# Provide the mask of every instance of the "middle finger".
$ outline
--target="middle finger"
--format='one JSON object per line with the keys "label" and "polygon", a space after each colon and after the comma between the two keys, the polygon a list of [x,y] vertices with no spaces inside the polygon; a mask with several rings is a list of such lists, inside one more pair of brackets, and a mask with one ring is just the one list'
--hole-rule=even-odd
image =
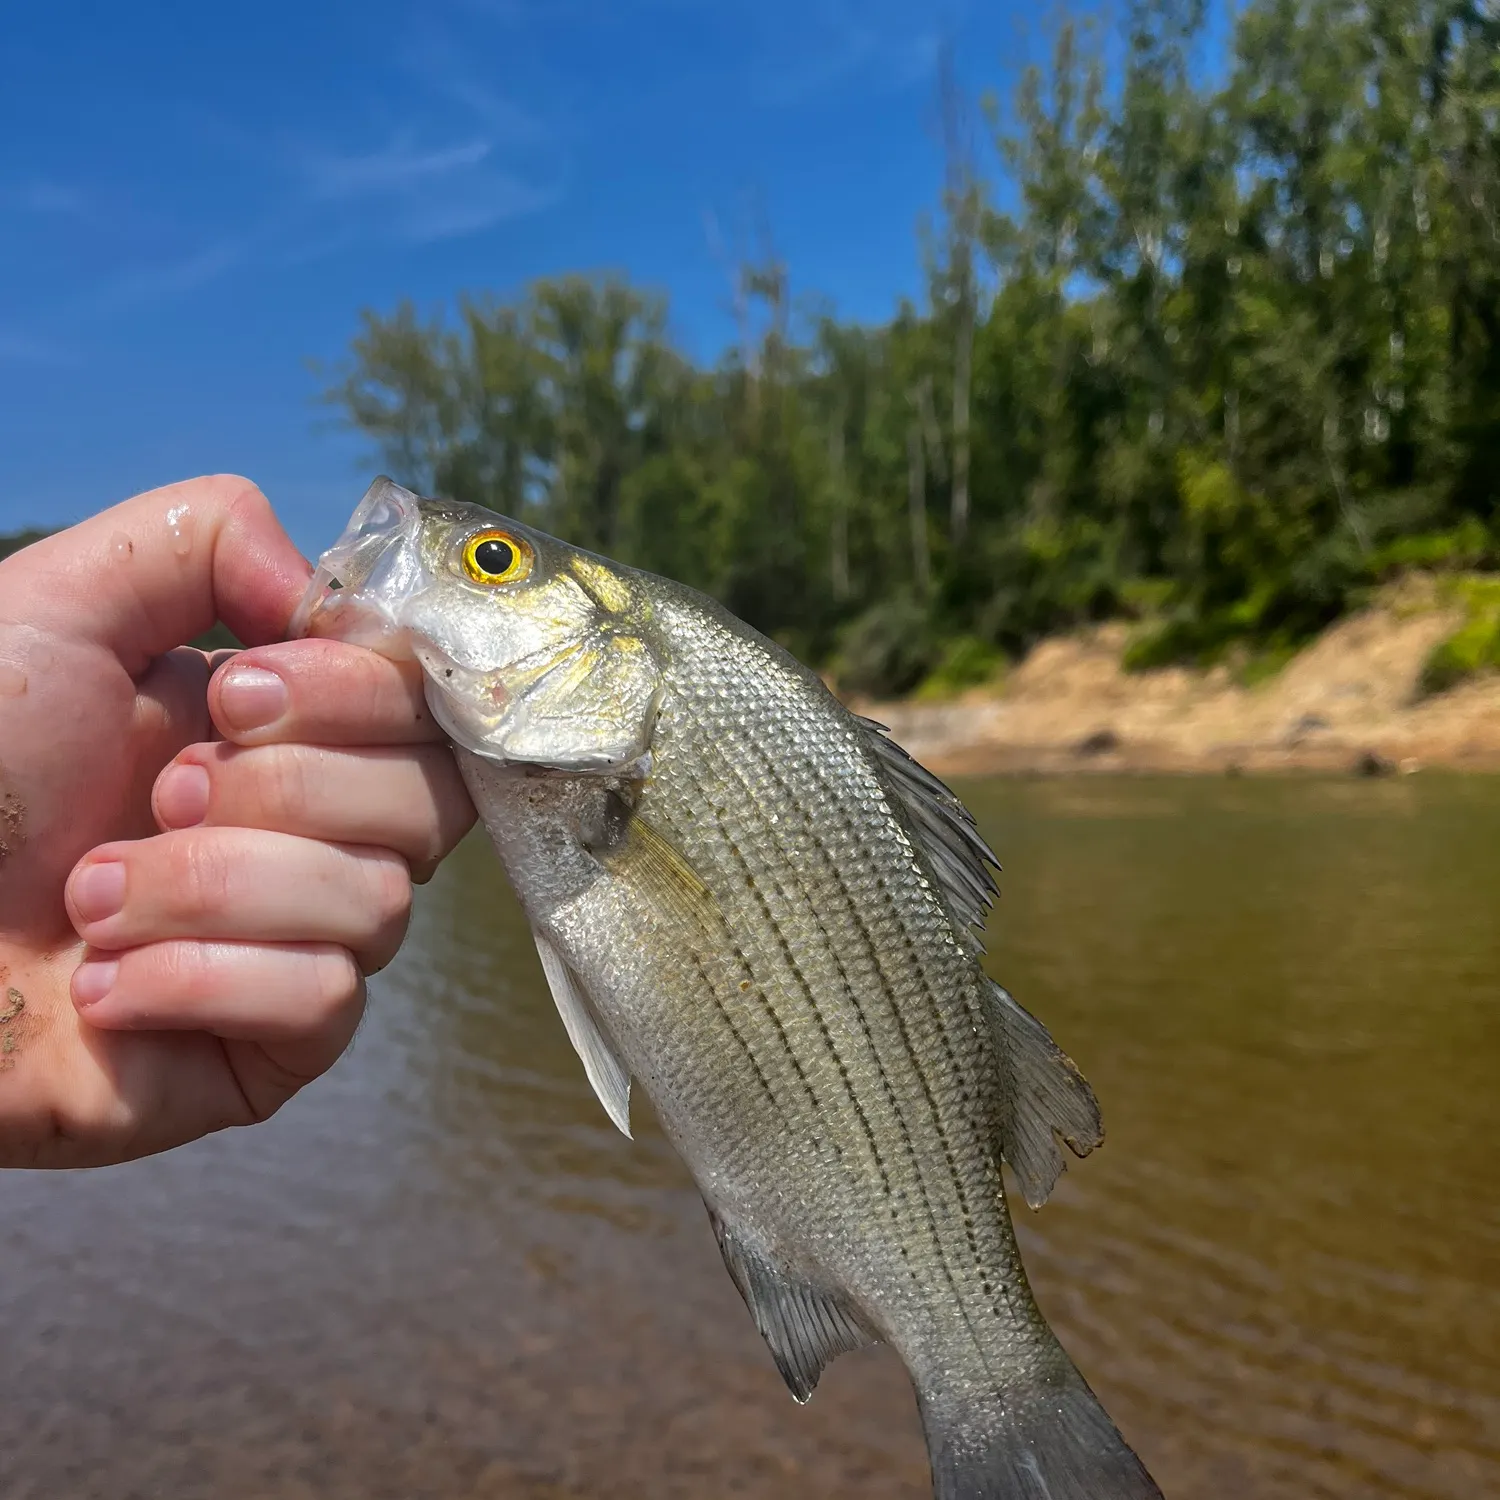
{"label": "middle finger", "polygon": [[474,811],[451,752],[442,744],[392,748],[332,749],[303,744],[281,744],[241,748],[224,742],[189,746],[158,777],[152,803],[164,831],[195,826],[241,826],[340,843],[389,847],[408,860],[415,880],[425,880],[474,823]]}

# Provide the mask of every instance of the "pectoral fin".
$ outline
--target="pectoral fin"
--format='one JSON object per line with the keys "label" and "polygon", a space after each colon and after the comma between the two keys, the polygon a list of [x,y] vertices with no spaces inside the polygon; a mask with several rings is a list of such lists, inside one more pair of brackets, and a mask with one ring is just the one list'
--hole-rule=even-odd
{"label": "pectoral fin", "polygon": [[630,1076],[601,1030],[585,992],[571,968],[547,939],[532,931],[543,969],[567,1033],[581,1060],[590,1083],[609,1117],[627,1138],[631,1136],[629,1113]]}
{"label": "pectoral fin", "polygon": [[1045,1027],[998,985],[990,984],[990,999],[1005,1079],[1005,1109],[1001,1148],[1021,1184],[1029,1207],[1042,1207],[1065,1166],[1058,1138],[1080,1159],[1103,1142],[1103,1129],[1097,1099],[1075,1064],[1057,1045]]}
{"label": "pectoral fin", "polygon": [[809,1400],[823,1369],[837,1355],[877,1341],[836,1295],[814,1287],[774,1266],[752,1242],[710,1206],[708,1210],[725,1263],[794,1398],[801,1404]]}
{"label": "pectoral fin", "polygon": [[653,910],[663,919],[671,921],[684,942],[695,949],[723,932],[724,920],[713,895],[678,848],[615,793],[609,794],[620,832],[609,846],[595,849],[601,864],[613,875],[636,884]]}

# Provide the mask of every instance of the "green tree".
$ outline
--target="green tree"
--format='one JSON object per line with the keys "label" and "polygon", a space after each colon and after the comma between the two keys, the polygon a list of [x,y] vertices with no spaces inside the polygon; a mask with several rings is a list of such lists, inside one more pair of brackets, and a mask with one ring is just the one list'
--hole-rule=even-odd
{"label": "green tree", "polygon": [[1229,52],[1205,67],[1206,0],[1127,0],[1117,47],[1092,23],[1067,21],[1008,102],[987,101],[991,155],[983,159],[950,65],[940,68],[937,101],[946,167],[933,224],[922,226],[927,296],[866,327],[793,302],[787,268],[768,245],[732,274],[739,340],[713,365],[696,366],[670,344],[666,301],[609,276],[544,280],[513,299],[472,298],[425,323],[409,305],[366,318],[330,397],[406,481],[536,520],[575,541],[710,590],[755,624],[869,689],[907,689],[942,663],[990,661],[1057,629],[1120,612],[1146,619],[1131,656],[1139,664],[1296,644],[1399,566],[1491,563],[1500,526],[1500,21],[1485,0],[1249,0],[1231,19]]}

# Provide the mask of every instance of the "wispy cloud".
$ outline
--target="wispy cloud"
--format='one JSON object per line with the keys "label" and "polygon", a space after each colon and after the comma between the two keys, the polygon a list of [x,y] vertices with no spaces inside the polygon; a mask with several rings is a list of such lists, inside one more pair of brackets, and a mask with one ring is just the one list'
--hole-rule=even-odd
{"label": "wispy cloud", "polygon": [[191,292],[209,284],[246,261],[253,246],[252,237],[222,240],[201,250],[153,264],[129,269],[105,281],[92,300],[98,310],[114,311]]}
{"label": "wispy cloud", "polygon": [[944,37],[957,23],[959,6],[945,20],[934,16],[932,6],[912,0],[820,0],[800,11],[794,23],[784,12],[779,19],[788,23],[762,33],[762,46],[750,66],[752,89],[763,103],[774,106],[797,104],[815,94],[857,83],[884,92],[904,90],[932,77]]}
{"label": "wispy cloud", "polygon": [[299,155],[295,168],[313,217],[322,220],[325,234],[329,214],[343,218],[345,232],[357,221],[366,240],[392,239],[411,244],[427,244],[479,232],[497,223],[540,210],[558,199],[562,189],[558,181],[532,180],[500,163],[496,142],[483,134],[432,146],[419,145],[413,132],[405,131],[375,150],[339,153],[312,147]]}
{"label": "wispy cloud", "polygon": [[[555,144],[555,126],[543,120],[510,95],[500,92],[475,73],[471,51],[460,48],[449,33],[430,24],[420,37],[414,41],[405,60],[406,69],[421,88],[449,102],[480,128],[486,139],[496,148],[525,151],[546,150]],[[550,0],[555,6],[562,0]]]}
{"label": "wispy cloud", "polygon": [[492,142],[480,138],[430,150],[418,150],[409,134],[376,151],[360,154],[339,155],[313,149],[299,163],[312,197],[334,200],[409,193],[480,166],[493,152]]}
{"label": "wispy cloud", "polygon": [[493,174],[484,181],[481,194],[471,199],[455,199],[445,204],[433,201],[407,213],[398,231],[407,242],[414,244],[432,243],[481,231],[494,225],[543,210],[562,198],[562,185],[535,185],[501,174]]}
{"label": "wispy cloud", "polygon": [[[473,51],[424,18],[417,34],[388,60],[397,87],[371,94],[367,114],[337,124],[314,116],[272,138],[232,118],[210,117],[194,133],[203,159],[223,158],[237,186],[233,194],[202,193],[176,206],[165,195],[168,178],[92,191],[35,173],[0,182],[0,212],[27,223],[34,256],[52,253],[42,242],[70,232],[70,219],[94,226],[80,253],[96,267],[91,284],[74,290],[53,312],[64,326],[188,296],[233,275],[293,267],[388,245],[420,247],[481,233],[500,223],[543,210],[564,196],[567,164],[552,125],[480,76]],[[49,362],[48,346],[0,329],[0,360]]]}

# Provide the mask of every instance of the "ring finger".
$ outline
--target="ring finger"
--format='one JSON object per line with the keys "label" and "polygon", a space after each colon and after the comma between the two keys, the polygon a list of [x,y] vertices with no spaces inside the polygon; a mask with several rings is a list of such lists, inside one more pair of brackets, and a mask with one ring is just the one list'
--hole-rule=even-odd
{"label": "ring finger", "polygon": [[411,901],[410,875],[403,860],[390,850],[327,843],[257,828],[199,828],[169,832],[150,839],[101,846],[83,859],[69,878],[66,900],[77,934],[94,948],[113,951],[175,939],[233,940],[264,943],[311,942],[339,944],[353,952],[364,974],[373,973],[392,959],[404,935]]}

